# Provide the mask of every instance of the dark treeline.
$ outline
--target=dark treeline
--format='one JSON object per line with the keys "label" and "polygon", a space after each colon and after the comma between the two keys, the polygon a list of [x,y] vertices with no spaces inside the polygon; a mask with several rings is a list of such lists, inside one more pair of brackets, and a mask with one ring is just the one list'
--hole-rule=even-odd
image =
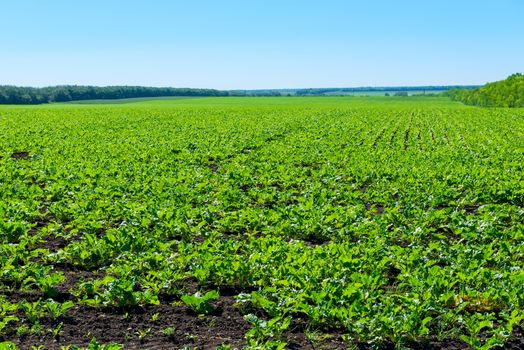
{"label": "dark treeline", "polygon": [[296,90],[295,95],[314,95],[337,94],[357,93],[368,92],[389,92],[393,91],[400,92],[411,92],[415,91],[419,92],[444,91],[450,90],[458,88],[467,89],[474,88],[478,86],[420,86],[412,87],[407,86],[403,87],[367,87],[345,88],[323,88],[301,89]]}
{"label": "dark treeline", "polygon": [[174,88],[141,87],[139,86],[110,86],[106,87],[84,86],[59,86],[39,88],[8,86],[0,86],[0,104],[39,104],[55,102],[63,102],[85,100],[110,99],[116,99],[146,97],[181,96],[230,96],[231,94],[227,91],[208,89]]}
{"label": "dark treeline", "polygon": [[453,90],[448,92],[448,95],[454,100],[462,102],[469,105],[475,105],[485,107],[524,107],[524,74],[516,73],[501,81],[486,84],[485,86],[472,90]]}
{"label": "dark treeline", "polygon": [[390,87],[365,87],[343,88],[315,88],[293,89],[243,90],[236,90],[233,92],[249,95],[254,94],[258,96],[262,93],[269,95],[315,96],[321,96],[328,95],[332,96],[341,95],[349,95],[355,93],[375,93],[379,92],[396,94],[395,93],[409,92],[412,93],[414,92],[424,94],[432,94],[432,92],[437,92],[448,91],[454,89],[471,89],[479,87],[478,85],[469,85],[461,86],[456,85],[452,86],[412,86]]}

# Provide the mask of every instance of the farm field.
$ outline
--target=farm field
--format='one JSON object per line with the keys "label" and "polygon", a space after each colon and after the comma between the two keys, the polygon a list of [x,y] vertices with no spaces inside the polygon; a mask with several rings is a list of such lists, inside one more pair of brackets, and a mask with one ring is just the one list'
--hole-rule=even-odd
{"label": "farm field", "polygon": [[0,347],[59,349],[89,348],[94,349],[455,349],[524,348],[524,109],[468,107],[441,97],[396,98],[368,97],[253,98],[208,98],[146,101],[129,104],[58,104],[26,107],[0,106]]}

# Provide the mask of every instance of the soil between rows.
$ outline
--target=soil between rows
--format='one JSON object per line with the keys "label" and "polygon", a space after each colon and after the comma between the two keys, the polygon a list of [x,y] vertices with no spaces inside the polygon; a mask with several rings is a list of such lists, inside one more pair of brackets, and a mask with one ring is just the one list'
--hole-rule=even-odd
{"label": "soil between rows", "polygon": [[[250,325],[235,307],[233,296],[221,296],[219,301],[215,304],[217,311],[214,315],[198,316],[185,306],[160,305],[126,310],[116,309],[99,309],[88,307],[76,306],[58,320],[42,319],[43,329],[51,330],[61,323],[63,331],[59,337],[54,337],[49,330],[42,335],[31,335],[17,336],[14,330],[4,340],[14,341],[22,349],[29,349],[33,346],[43,346],[43,349],[59,349],[67,345],[87,346],[94,337],[100,343],[113,343],[122,344],[125,349],[182,349],[186,347],[193,349],[214,349],[221,345],[230,345],[232,349],[241,349],[246,345],[245,334],[250,330]],[[296,350],[301,349],[347,349],[347,343],[341,333],[327,333],[319,332],[320,337],[316,341],[306,337],[304,322],[294,322],[284,336],[287,342],[286,349]],[[460,340],[441,341],[432,336],[424,342],[406,344],[407,348],[418,350],[426,349],[433,350],[456,350],[469,349],[468,345]],[[502,349],[509,350],[524,350],[524,331],[518,328]],[[368,345],[361,343],[355,347],[360,350],[369,350],[373,348]],[[382,344],[382,349],[396,349],[393,343]],[[24,315],[19,314],[20,320]]]}
{"label": "soil between rows", "polygon": [[55,338],[49,331],[44,336],[28,335],[19,337],[14,334],[12,340],[23,349],[29,348],[33,345],[43,345],[45,349],[58,349],[62,346],[67,345],[87,346],[92,339],[96,338],[99,343],[116,343],[123,344],[126,349],[176,349],[186,347],[202,349],[214,348],[222,344],[228,344],[234,347],[242,347],[245,342],[243,337],[249,328],[249,324],[233,306],[233,297],[221,297],[217,305],[217,315],[203,316],[194,315],[188,308],[181,306],[161,305],[127,310],[113,309],[101,309],[77,306],[70,310],[67,315],[56,320],[46,319],[42,320],[43,329],[52,329],[62,323],[63,331],[61,335]]}

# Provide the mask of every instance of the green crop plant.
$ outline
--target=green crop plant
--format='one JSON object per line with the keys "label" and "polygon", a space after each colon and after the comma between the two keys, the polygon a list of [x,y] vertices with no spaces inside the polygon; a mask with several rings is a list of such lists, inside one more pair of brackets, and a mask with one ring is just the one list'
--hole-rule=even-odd
{"label": "green crop plant", "polygon": [[175,334],[176,328],[174,327],[167,327],[163,329],[162,332],[165,336],[171,337]]}
{"label": "green crop plant", "polygon": [[282,318],[278,317],[268,321],[264,320],[253,314],[249,314],[244,317],[254,327],[245,335],[249,346],[253,347],[262,346],[268,349],[278,349],[276,350],[284,349],[287,343],[281,339],[283,333],[287,330],[291,323],[291,317]]}
{"label": "green crop plant", "polygon": [[18,310],[18,304],[9,302],[4,296],[0,295],[0,336],[2,335],[4,330],[7,328],[10,323],[16,323],[20,319],[15,315]]}
{"label": "green crop plant", "polygon": [[64,315],[68,312],[67,311],[74,307],[74,303],[71,301],[67,301],[63,303],[59,303],[52,300],[52,299],[48,299],[43,305],[43,306],[48,312],[51,318],[55,320]]}
{"label": "green crop plant", "polygon": [[213,306],[210,302],[219,298],[219,293],[215,289],[204,294],[198,292],[193,295],[183,295],[181,298],[183,302],[195,312],[198,314],[205,314],[203,315],[211,314],[215,310]]}
{"label": "green crop plant", "polygon": [[49,274],[49,271],[39,268],[34,270],[35,273],[34,276],[28,277],[24,282],[25,286],[35,285],[42,291],[45,296],[49,298],[55,298],[58,294],[57,286],[65,280],[63,274],[59,273],[53,273]]}
{"label": "green crop plant", "polygon": [[42,302],[39,300],[34,302],[30,302],[24,301],[19,304],[20,308],[24,313],[30,323],[34,324],[38,323],[40,319],[44,317],[45,313],[45,310],[43,309]]}
{"label": "green crop plant", "polygon": [[132,307],[144,305],[154,305],[158,304],[158,297],[152,294],[148,291],[141,291],[137,290],[137,283],[135,278],[123,278],[119,279],[113,279],[105,286],[104,290],[98,294],[104,305],[114,305],[120,307]]}
{"label": "green crop plant", "polygon": [[0,318],[0,334],[2,334],[3,330],[6,329],[10,322],[15,322],[19,321],[19,318],[15,316],[4,316]]}
{"label": "green crop plant", "polygon": [[8,341],[4,341],[6,342],[0,342],[0,349],[7,350],[17,350],[18,348],[15,343]]}

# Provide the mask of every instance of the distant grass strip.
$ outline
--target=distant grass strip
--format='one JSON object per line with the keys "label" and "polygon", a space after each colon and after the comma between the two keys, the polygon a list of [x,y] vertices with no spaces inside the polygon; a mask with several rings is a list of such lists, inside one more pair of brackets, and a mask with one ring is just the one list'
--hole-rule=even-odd
{"label": "distant grass strip", "polygon": [[159,97],[146,97],[134,98],[112,99],[103,99],[85,100],[65,102],[67,104],[122,104],[142,102],[152,101],[171,100],[193,99],[198,98],[203,98],[200,96],[163,96]]}

